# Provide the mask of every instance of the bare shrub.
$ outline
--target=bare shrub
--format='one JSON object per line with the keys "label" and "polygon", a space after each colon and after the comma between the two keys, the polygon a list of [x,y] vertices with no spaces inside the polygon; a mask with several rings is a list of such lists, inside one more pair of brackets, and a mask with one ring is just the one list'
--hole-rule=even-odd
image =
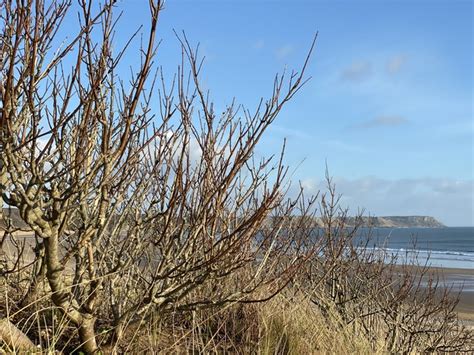
{"label": "bare shrub", "polygon": [[[0,203],[14,208],[2,216],[0,275],[2,292],[0,335],[8,350],[31,349],[29,338],[46,350],[125,351],[143,335],[160,350],[173,349],[176,334],[193,336],[182,341],[185,349],[193,351],[258,349],[269,353],[308,352],[311,348],[329,351],[336,336],[347,341],[336,348],[342,352],[386,349],[393,352],[467,350],[473,336],[458,323],[454,309],[456,303],[447,292],[440,293],[436,281],[423,285],[427,269],[416,270],[407,265],[400,267],[365,244],[354,244],[361,221],[351,225],[346,210],[340,210],[337,195],[329,178],[329,192],[319,199],[320,218],[315,216],[317,198],[306,199],[302,190],[295,199],[287,199],[288,169],[284,164],[284,143],[280,152],[269,158],[256,157],[255,148],[284,106],[305,83],[304,74],[314,43],[299,72],[276,76],[270,97],[251,111],[233,102],[219,113],[200,82],[202,62],[184,34],[177,36],[182,51],[181,66],[169,83],[156,63],[156,33],[163,1],[149,0],[150,17],[139,53],[139,63],[127,78],[119,76],[129,42],[119,51],[114,46],[116,0],[109,0],[101,4],[81,0],[75,8],[69,1],[0,0]],[[80,27],[61,44],[61,28],[77,9]],[[167,324],[173,330],[166,340],[153,334]],[[354,346],[346,346],[360,335],[362,340]],[[33,234],[29,238],[19,233],[26,228]],[[239,318],[256,320],[245,325]]]}
{"label": "bare shrub", "polygon": [[[199,77],[202,63],[184,35],[178,36],[183,52],[182,64],[172,83],[166,83],[159,69],[154,69],[156,33],[162,1],[149,1],[150,20],[138,67],[126,81],[116,73],[127,48],[117,52],[112,44],[115,25],[114,0],[106,1],[102,6],[80,0],[78,10],[80,30],[58,49],[58,34],[72,7],[68,1],[24,1],[2,0],[0,17],[2,22],[0,63],[1,122],[1,196],[8,205],[17,208],[22,219],[35,234],[35,247],[38,251],[33,263],[30,295],[43,278],[47,279],[53,303],[77,329],[83,349],[89,353],[99,349],[95,330],[98,324],[110,334],[108,342],[113,345],[122,336],[124,327],[147,319],[152,314],[219,306],[234,302],[254,302],[269,299],[282,289],[312,252],[292,227],[284,225],[291,214],[305,214],[312,207],[284,199],[287,171],[283,163],[283,149],[279,157],[258,159],[253,152],[261,137],[283,107],[304,84],[303,75],[308,57],[300,72],[276,77],[270,99],[261,102],[253,112],[231,103],[221,114],[216,112],[207,92],[200,86]],[[239,275],[238,283],[225,283],[233,273]],[[265,227],[271,212],[278,222]],[[196,160],[194,149],[201,153]]]}
{"label": "bare shrub", "polygon": [[404,352],[465,351],[472,350],[474,334],[459,322],[455,308],[459,300],[459,294],[452,292],[449,286],[440,282],[441,275],[427,267],[429,260],[425,260],[423,265],[418,259],[416,253],[409,258],[390,254],[378,247],[370,247],[371,229],[365,235],[359,231],[363,224],[362,214],[355,218],[348,217],[348,211],[341,208],[339,204],[340,198],[336,193],[335,186],[327,174],[328,193],[322,196],[320,206],[321,214],[318,238],[323,239],[324,251],[309,263],[303,273],[302,288],[322,313],[338,323],[340,328],[348,328],[370,340],[374,350],[378,349],[382,343],[385,349],[391,352]]}

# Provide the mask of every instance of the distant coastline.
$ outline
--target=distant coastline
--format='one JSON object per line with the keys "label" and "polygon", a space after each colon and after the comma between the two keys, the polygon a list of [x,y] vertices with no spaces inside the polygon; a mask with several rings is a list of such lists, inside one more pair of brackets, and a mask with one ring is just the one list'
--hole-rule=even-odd
{"label": "distant coastline", "polygon": [[[365,216],[361,218],[363,227],[384,228],[443,228],[447,227],[433,217],[429,216],[371,216],[369,217]],[[19,215],[18,210],[13,208],[14,209],[3,209],[3,214],[10,217],[13,223],[13,225],[22,229],[29,229],[25,222],[21,218]],[[356,224],[361,222],[359,217],[348,217],[345,223],[349,226],[355,226]],[[315,226],[322,226],[323,224],[321,217],[317,217],[314,221]],[[0,220],[0,230],[5,228],[3,221]]]}
{"label": "distant coastline", "polygon": [[[379,217],[362,217],[364,227],[387,228],[442,228],[447,227],[433,217],[429,216],[381,216]],[[348,223],[354,225],[357,218],[351,217]]]}
{"label": "distant coastline", "polygon": [[[369,228],[446,228],[447,226],[430,216],[365,216],[361,217],[346,217],[344,222],[345,226],[350,227],[359,226]],[[325,224],[323,217],[315,217],[312,221],[314,227],[323,227]],[[297,216],[292,218],[298,218]]]}

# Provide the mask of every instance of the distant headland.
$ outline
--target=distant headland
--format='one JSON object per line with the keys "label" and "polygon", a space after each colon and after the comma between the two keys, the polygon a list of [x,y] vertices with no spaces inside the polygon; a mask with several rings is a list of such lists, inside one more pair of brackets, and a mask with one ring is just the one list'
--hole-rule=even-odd
{"label": "distant headland", "polygon": [[[446,226],[437,220],[433,217],[429,216],[384,216],[374,217],[362,217],[363,221],[363,225],[367,227],[386,228],[442,228]],[[355,218],[350,218],[354,221],[349,221],[350,225],[355,222]]]}
{"label": "distant headland", "polygon": [[[362,227],[383,228],[442,228],[446,227],[445,225],[434,218],[430,216],[373,216],[353,217],[347,216],[344,222],[346,227],[353,227],[357,225]],[[316,217],[312,219],[312,224],[315,228],[324,226],[325,224],[322,217]],[[294,218],[299,218],[295,216]]]}

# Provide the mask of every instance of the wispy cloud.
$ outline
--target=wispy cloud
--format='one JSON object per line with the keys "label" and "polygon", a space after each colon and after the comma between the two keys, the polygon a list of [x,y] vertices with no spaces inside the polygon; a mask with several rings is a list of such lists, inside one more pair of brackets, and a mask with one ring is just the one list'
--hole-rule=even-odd
{"label": "wispy cloud", "polygon": [[[341,71],[340,76],[344,81],[360,82],[365,80],[375,75],[376,76],[382,74],[383,70],[380,66],[381,63],[375,63],[375,66],[370,60],[359,60],[355,61]],[[408,59],[405,54],[398,54],[393,56],[386,59],[385,69],[388,74],[393,75],[399,73],[407,63]]]}
{"label": "wispy cloud", "polygon": [[311,135],[310,135],[304,131],[293,128],[290,128],[278,125],[274,125],[270,126],[270,131],[272,131],[282,135],[287,138],[291,138],[306,139],[311,138]]}
{"label": "wispy cloud", "polygon": [[349,67],[345,68],[341,73],[341,78],[346,81],[350,81],[359,82],[364,80],[368,78],[372,75],[372,64],[368,61],[357,61],[352,63]]}
{"label": "wispy cloud", "polygon": [[319,188],[318,183],[316,180],[309,178],[299,181],[301,186],[307,193],[315,195],[318,192]]}
{"label": "wispy cloud", "polygon": [[263,39],[259,39],[257,40],[252,44],[252,48],[257,50],[262,49],[265,45],[265,41]]}
{"label": "wispy cloud", "polygon": [[336,180],[336,186],[345,197],[344,202],[352,208],[363,207],[374,214],[381,215],[431,215],[450,225],[473,225],[473,197],[474,180],[462,180],[450,178],[418,178],[391,180],[372,177],[366,177],[352,180],[340,178]]}
{"label": "wispy cloud", "polygon": [[279,59],[284,59],[294,52],[294,48],[292,45],[288,44],[277,48],[277,49],[275,52],[276,57]]}
{"label": "wispy cloud", "polygon": [[354,125],[349,128],[372,128],[391,127],[395,127],[407,124],[409,122],[406,118],[399,116],[379,116],[374,118]]}
{"label": "wispy cloud", "polygon": [[406,63],[407,61],[407,56],[403,54],[398,54],[398,55],[391,57],[387,62],[386,68],[388,73],[391,74],[395,74],[399,72]]}
{"label": "wispy cloud", "polygon": [[[333,180],[336,186],[336,191],[342,195],[341,203],[343,207],[349,207],[354,214],[359,208],[365,209],[368,214],[381,216],[386,215],[427,215],[435,217],[445,224],[453,226],[461,226],[474,225],[473,201],[474,191],[474,180],[463,180],[451,178],[422,178],[386,179],[374,176],[367,176],[355,179],[337,177]],[[319,191],[325,192],[327,184],[322,180],[308,178],[302,180],[301,183],[308,194],[315,194]]]}

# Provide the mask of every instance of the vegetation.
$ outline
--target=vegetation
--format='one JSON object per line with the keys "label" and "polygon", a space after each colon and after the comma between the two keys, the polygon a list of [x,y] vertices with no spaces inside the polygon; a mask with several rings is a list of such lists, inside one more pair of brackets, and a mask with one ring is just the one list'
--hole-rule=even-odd
{"label": "vegetation", "polygon": [[[58,34],[73,7],[68,1],[1,0],[0,53],[0,191],[4,203],[15,209],[33,235],[26,238],[7,212],[3,217],[1,274],[0,338],[6,351],[158,352],[225,351],[273,353],[309,353],[315,351],[401,351],[463,351],[472,346],[472,334],[458,322],[454,309],[457,299],[441,293],[425,269],[396,268],[395,262],[372,250],[358,248],[354,238],[360,224],[348,226],[347,211],[341,210],[329,176],[327,193],[307,199],[302,190],[294,200],[286,197],[288,168],[283,163],[284,149],[274,157],[258,160],[253,151],[283,107],[305,83],[304,73],[314,45],[314,41],[300,71],[275,77],[272,95],[252,112],[234,103],[218,114],[200,82],[201,62],[184,34],[177,37],[183,50],[182,64],[171,83],[154,64],[156,53],[156,31],[163,6],[160,0],[149,1],[150,19],[136,70],[127,79],[118,75],[129,42],[119,51],[113,46],[115,0],[106,1],[102,5],[78,1],[80,28],[67,43],[59,43]],[[323,228],[312,228],[318,210]]]}

